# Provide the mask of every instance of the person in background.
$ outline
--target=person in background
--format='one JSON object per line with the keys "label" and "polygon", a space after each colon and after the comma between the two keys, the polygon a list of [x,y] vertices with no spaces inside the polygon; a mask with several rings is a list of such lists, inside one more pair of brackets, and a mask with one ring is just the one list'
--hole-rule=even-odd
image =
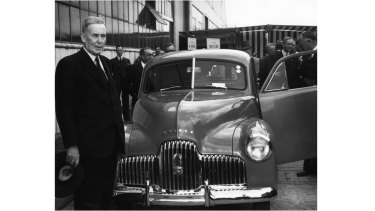
{"label": "person in background", "polygon": [[279,42],[278,41],[275,48],[275,52],[267,56],[261,58],[259,62],[259,81],[260,87],[262,86],[268,75],[270,71],[276,62],[283,57],[286,56],[290,54],[292,49],[295,48],[295,41],[290,37],[284,37],[282,46],[282,50]]}
{"label": "person in background", "polygon": [[65,57],[59,61],[56,68],[55,83],[55,95],[56,117],[61,132],[64,145],[67,150],[66,162],[73,166],[81,165],[84,170],[84,178],[82,183],[78,189],[74,192],[74,209],[95,210],[111,209],[114,179],[117,165],[117,153],[120,152],[124,153],[124,123],[122,117],[122,111],[119,96],[116,87],[116,83],[112,77],[110,60],[101,55],[104,49],[106,38],[106,28],[103,20],[99,17],[90,16],[84,19],[82,27],[81,38],[84,45],[78,52],[72,55]]}
{"label": "person in background", "polygon": [[[310,86],[317,85],[317,53],[310,55],[306,55],[301,58],[300,71],[300,76],[303,82],[303,86]],[[299,36],[297,40],[298,44],[298,50],[302,51],[317,50],[317,41],[316,37],[313,32],[308,31],[303,33]],[[311,175],[317,175],[317,157],[304,160],[303,170],[297,173],[297,176],[300,177]]]}
{"label": "person in background", "polygon": [[116,46],[116,52],[117,56],[111,60],[114,79],[116,81],[118,88],[118,92],[121,96],[124,120],[128,121],[131,120],[130,114],[129,111],[129,93],[130,89],[129,82],[129,76],[130,68],[131,64],[129,59],[123,57],[123,47],[121,46]]}
{"label": "person in background", "polygon": [[238,49],[243,51],[245,52],[251,56],[252,57],[258,57],[258,54],[255,52],[253,52],[253,48],[250,43],[249,41],[243,41],[240,48]]}
{"label": "person in background", "polygon": [[[300,76],[303,81],[305,86],[309,86],[316,85],[317,83],[317,53],[310,55],[306,55],[301,58],[300,71]],[[298,38],[298,49],[301,51],[317,50],[317,41],[316,37],[313,32],[309,31],[302,33]]]}
{"label": "person in background", "polygon": [[286,36],[285,38],[284,36],[283,42],[283,46],[282,55],[285,56],[289,55],[293,53],[292,50],[295,49],[295,40],[293,38]]}
{"label": "person in background", "polygon": [[237,49],[240,50],[248,54],[251,58],[254,63],[254,65],[253,67],[255,70],[256,75],[260,74],[259,73],[259,59],[257,53],[255,53],[253,52],[253,48],[250,43],[249,41],[243,41],[240,48]]}
{"label": "person in background", "polygon": [[155,46],[154,50],[155,48],[155,52],[154,56],[156,56],[164,54],[164,51],[161,50],[160,46]]}
{"label": "person in background", "polygon": [[296,43],[296,42],[293,38],[293,42],[292,47],[289,53],[289,56],[291,54],[298,53]]}
{"label": "person in background", "polygon": [[276,44],[274,43],[268,43],[267,45],[266,43],[265,50],[265,55],[263,56],[267,56],[273,54],[276,50]]}
{"label": "person in background", "polygon": [[167,53],[176,51],[174,46],[173,43],[168,43],[166,47],[166,51],[165,52]]}
{"label": "person in background", "polygon": [[142,72],[146,64],[153,56],[153,54],[151,48],[147,47],[140,49],[140,54],[139,59],[136,60],[132,66],[132,74],[130,79],[131,89],[130,93],[132,97],[132,110],[134,110],[134,108],[135,104],[138,99],[138,95]]}
{"label": "person in background", "polygon": [[275,51],[280,52],[283,50],[283,41],[281,40],[277,40],[279,41],[276,41]]}

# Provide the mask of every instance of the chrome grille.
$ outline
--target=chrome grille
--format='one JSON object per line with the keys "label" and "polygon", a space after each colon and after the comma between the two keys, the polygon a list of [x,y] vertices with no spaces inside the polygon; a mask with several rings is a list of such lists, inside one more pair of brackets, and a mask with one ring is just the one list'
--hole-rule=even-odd
{"label": "chrome grille", "polygon": [[[246,170],[244,161],[241,158],[227,155],[201,155],[198,151],[196,146],[193,142],[181,140],[169,141],[162,144],[158,155],[136,156],[122,158],[118,163],[118,181],[126,185],[146,185],[146,178],[150,179],[151,184],[159,185],[161,188],[169,190],[188,190],[195,189],[202,185],[204,180],[208,179],[210,185],[231,184],[246,184]],[[181,157],[181,162],[179,165],[183,171],[180,175],[173,171],[177,164],[173,162],[177,155]]]}
{"label": "chrome grille", "polygon": [[[160,169],[161,187],[170,190],[187,190],[194,189],[198,187],[202,184],[201,171],[201,161],[200,161],[196,145],[194,143],[186,141],[182,141],[172,141],[166,142],[161,146],[160,153]],[[182,167],[183,173],[180,175],[175,173],[174,168],[175,166],[173,158],[179,154],[182,158],[182,163],[179,165]]]}
{"label": "chrome grille", "polygon": [[141,185],[146,185],[146,178],[150,179],[151,183],[156,184],[158,183],[158,161],[155,155],[148,155],[146,156],[140,156],[126,157],[121,159],[118,163],[118,176],[119,182],[126,184]]}
{"label": "chrome grille", "polygon": [[246,173],[244,161],[241,158],[237,157],[222,155],[202,155],[203,167],[203,178],[209,180],[209,185],[224,184],[242,184],[246,183]]}

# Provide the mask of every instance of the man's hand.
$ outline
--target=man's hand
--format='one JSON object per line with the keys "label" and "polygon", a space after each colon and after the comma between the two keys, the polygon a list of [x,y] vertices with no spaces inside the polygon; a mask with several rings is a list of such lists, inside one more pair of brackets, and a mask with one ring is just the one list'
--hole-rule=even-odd
{"label": "man's hand", "polygon": [[75,167],[79,164],[79,156],[80,158],[78,147],[76,146],[72,146],[68,148],[66,159],[66,162]]}

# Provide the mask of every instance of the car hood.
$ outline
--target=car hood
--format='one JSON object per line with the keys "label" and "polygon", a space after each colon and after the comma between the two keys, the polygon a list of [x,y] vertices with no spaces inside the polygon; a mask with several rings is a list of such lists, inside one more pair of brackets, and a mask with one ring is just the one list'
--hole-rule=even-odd
{"label": "car hood", "polygon": [[257,103],[254,97],[245,92],[230,90],[204,90],[180,91],[170,91],[166,93],[155,93],[143,96],[137,103],[134,110],[133,121],[133,126],[129,141],[127,144],[129,155],[158,154],[161,143],[170,140],[189,140],[195,142],[198,148],[201,153],[232,154],[232,139],[235,128],[240,122],[259,113]]}

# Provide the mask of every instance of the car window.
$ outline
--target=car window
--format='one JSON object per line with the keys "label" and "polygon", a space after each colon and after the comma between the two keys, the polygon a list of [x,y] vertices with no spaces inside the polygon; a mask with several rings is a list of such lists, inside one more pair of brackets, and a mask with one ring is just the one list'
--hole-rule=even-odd
{"label": "car window", "polygon": [[283,63],[280,63],[276,70],[273,74],[265,90],[266,91],[272,91],[283,90],[288,89],[288,83],[287,79],[286,74],[285,62],[281,62]]}
{"label": "car window", "polygon": [[216,86],[225,87],[229,89],[245,89],[245,70],[243,66],[235,63],[215,61],[196,61],[195,82],[195,87],[210,86]]}
{"label": "car window", "polygon": [[145,77],[145,84],[144,89],[146,93],[154,92],[158,92],[162,89],[173,87],[189,88],[191,81],[191,74],[186,71],[187,67],[191,66],[191,62],[183,62],[179,63],[167,64],[155,67],[148,70]]}
{"label": "car window", "polygon": [[[197,60],[195,63],[195,74],[194,87],[196,88],[217,87],[231,89],[238,89],[242,90],[246,88],[245,75],[245,69],[243,65],[238,64],[225,61],[211,61]],[[145,93],[158,92],[161,90],[172,89],[190,89],[192,81],[192,60],[162,65],[152,67],[146,71],[145,78],[144,89]]]}
{"label": "car window", "polygon": [[272,76],[265,90],[266,91],[276,91],[281,90],[298,88],[312,86],[317,85],[317,56],[316,52],[314,53],[307,54],[300,56],[296,56],[285,59],[282,63],[279,64]]}

